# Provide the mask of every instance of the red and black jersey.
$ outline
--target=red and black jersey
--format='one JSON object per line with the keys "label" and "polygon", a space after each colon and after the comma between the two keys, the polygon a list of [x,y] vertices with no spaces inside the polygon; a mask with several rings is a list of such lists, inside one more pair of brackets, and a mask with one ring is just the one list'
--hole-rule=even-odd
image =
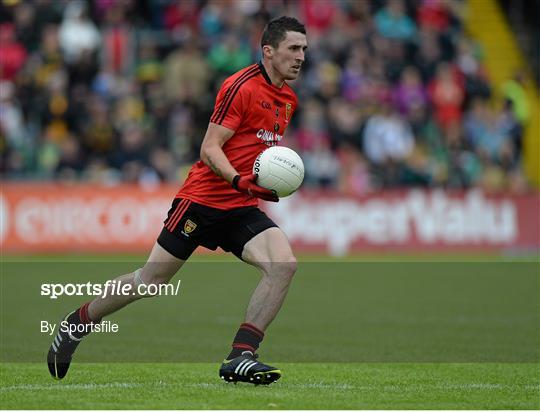
{"label": "red and black jersey", "polygon": [[[223,145],[222,149],[233,167],[242,175],[251,174],[254,161],[259,154],[268,147],[278,145],[282,139],[285,131],[297,106],[297,97],[286,81],[281,88],[273,85],[261,62],[240,70],[225,80],[217,96],[215,106],[210,121],[235,131],[234,135]],[[193,165],[186,180],[175,197],[188,199],[200,204],[220,209],[231,209],[248,206],[256,206],[259,199],[237,192],[227,181],[216,175],[204,162],[200,161]]]}

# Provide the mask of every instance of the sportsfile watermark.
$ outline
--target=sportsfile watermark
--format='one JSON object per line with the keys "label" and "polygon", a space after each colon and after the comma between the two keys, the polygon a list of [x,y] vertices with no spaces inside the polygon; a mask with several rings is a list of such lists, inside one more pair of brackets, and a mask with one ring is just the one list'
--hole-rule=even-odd
{"label": "sportsfile watermark", "polygon": [[103,298],[110,296],[140,296],[144,297],[157,296],[177,296],[180,290],[181,280],[179,279],[175,284],[171,283],[163,284],[146,284],[142,283],[133,288],[133,284],[122,283],[116,280],[109,280],[104,283],[94,283],[90,282],[82,283],[45,283],[41,284],[41,296],[45,296],[51,299],[56,299],[62,296],[99,296]]}
{"label": "sportsfile watermark", "polygon": [[[384,261],[363,260],[300,261],[283,309],[263,342],[263,357],[283,362],[434,363],[540,363],[540,313],[538,309],[540,280],[537,260],[496,259],[487,261],[467,260],[451,257],[448,261],[432,260],[420,261],[412,260],[396,261],[384,256]],[[114,300],[132,302],[125,308],[104,318],[102,323],[94,324],[84,348],[76,352],[77,362],[208,362],[209,358],[220,359],[245,315],[246,306],[261,277],[257,270],[239,261],[187,261],[171,283],[177,291],[162,289],[160,293],[179,296],[147,298],[117,296]],[[124,273],[131,273],[146,263],[132,259],[99,261],[67,260],[2,262],[0,294],[0,334],[2,338],[1,362],[43,362],[44,352],[49,348],[60,328],[76,335],[81,331],[61,322],[85,302],[101,299],[97,295],[105,292],[106,281]],[[107,294],[137,293],[139,281],[128,281],[134,290],[109,282]],[[342,351],[329,351],[324,349],[338,341]],[[291,344],[307,350],[290,351]],[[91,304],[91,313],[100,306]],[[177,279],[183,280],[178,289]]]}
{"label": "sportsfile watermark", "polygon": [[76,332],[81,333],[117,333],[119,330],[119,324],[106,320],[104,320],[98,323],[78,324],[69,323],[66,319],[58,324],[46,321],[47,320],[40,320],[40,332],[52,336],[58,328],[60,332],[72,334]]}

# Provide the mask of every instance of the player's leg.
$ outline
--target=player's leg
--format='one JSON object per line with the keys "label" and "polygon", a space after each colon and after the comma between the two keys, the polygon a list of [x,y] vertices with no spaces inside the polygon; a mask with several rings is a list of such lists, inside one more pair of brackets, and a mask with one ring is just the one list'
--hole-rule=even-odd
{"label": "player's leg", "polygon": [[280,310],[297,267],[297,262],[288,240],[280,228],[274,227],[266,230],[254,237],[245,245],[242,258],[246,262],[258,268],[263,276],[253,293],[247,308],[245,322],[257,327],[260,331],[264,332]]}
{"label": "player's leg", "polygon": [[245,321],[241,324],[232,344],[233,349],[220,368],[220,375],[224,380],[233,382],[238,380],[258,384],[268,384],[280,378],[282,372],[274,367],[262,363],[256,360],[255,352],[263,338],[265,330],[275,317],[282,305],[295,272],[297,263],[285,234],[277,227],[270,227],[257,234],[245,244],[241,256],[244,261],[258,268],[263,276],[252,295],[246,312]]}
{"label": "player's leg", "polygon": [[143,285],[168,283],[175,274],[198,246],[198,240],[181,235],[182,222],[189,217],[193,218],[196,211],[189,200],[177,198],[173,202],[162,230],[145,265],[131,273],[123,275],[115,279],[120,285],[131,285],[130,292],[125,295],[113,294],[109,291],[68,314],[64,319],[68,325],[84,326],[83,331],[66,332],[65,330],[59,330],[49,350],[47,357],[49,370],[52,376],[58,379],[63,378],[67,372],[74,352],[83,337],[87,335],[91,330],[88,326],[101,322],[102,318],[143,297],[151,297],[147,294],[141,295],[146,289]]}
{"label": "player's leg", "polygon": [[[69,325],[90,325],[101,322],[102,318],[113,313],[134,301],[152,295],[142,295],[137,292],[145,289],[138,286],[142,284],[167,284],[181,267],[185,261],[172,255],[156,242],[145,265],[133,272],[114,279],[121,284],[129,284],[134,294],[122,295],[107,293],[85,304],[67,315],[63,320]],[[81,331],[77,330],[71,333],[62,329],[58,326],[59,330],[48,352],[47,361],[50,373],[55,379],[61,379],[67,374],[73,354],[82,339],[91,331],[88,327]]]}
{"label": "player's leg", "polygon": [[[148,285],[153,284],[159,285],[168,283],[181,267],[185,261],[172,255],[163,248],[160,244],[156,242],[145,265],[133,272],[126,274],[115,279],[117,283],[130,285],[130,290],[136,291],[145,289],[138,286],[142,284]],[[104,317],[117,311],[132,302],[146,296],[137,293],[133,294],[130,293],[126,295],[116,295],[108,294],[104,297],[100,296],[89,303],[87,312],[89,321],[98,322]]]}

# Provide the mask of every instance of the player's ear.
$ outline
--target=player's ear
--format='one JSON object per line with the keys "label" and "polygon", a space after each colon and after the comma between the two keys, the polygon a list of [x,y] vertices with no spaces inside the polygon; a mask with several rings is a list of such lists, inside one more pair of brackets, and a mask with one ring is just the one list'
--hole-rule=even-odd
{"label": "player's ear", "polygon": [[263,54],[264,57],[268,58],[272,58],[273,56],[274,51],[272,46],[268,45],[264,45],[262,48]]}

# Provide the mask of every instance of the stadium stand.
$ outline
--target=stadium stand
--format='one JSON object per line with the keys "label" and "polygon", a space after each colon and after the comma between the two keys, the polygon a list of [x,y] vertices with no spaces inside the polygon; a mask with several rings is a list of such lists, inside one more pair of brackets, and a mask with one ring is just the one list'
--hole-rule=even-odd
{"label": "stadium stand", "polygon": [[215,93],[225,77],[260,57],[259,35],[269,18],[285,14],[297,16],[308,28],[309,50],[303,74],[294,86],[302,102],[287,133],[287,145],[299,150],[306,163],[306,186],[332,188],[351,194],[363,194],[383,188],[420,187],[464,188],[481,187],[488,192],[525,192],[529,187],[522,168],[522,137],[528,114],[518,102],[523,92],[519,74],[505,86],[514,98],[496,99],[483,63],[483,47],[467,36],[462,23],[467,4],[460,0],[317,1],[247,0],[172,1],[96,0],[91,2],[50,0],[0,2],[0,149],[2,176],[12,180],[158,183],[182,181],[190,164],[198,159],[199,147],[211,113]]}

